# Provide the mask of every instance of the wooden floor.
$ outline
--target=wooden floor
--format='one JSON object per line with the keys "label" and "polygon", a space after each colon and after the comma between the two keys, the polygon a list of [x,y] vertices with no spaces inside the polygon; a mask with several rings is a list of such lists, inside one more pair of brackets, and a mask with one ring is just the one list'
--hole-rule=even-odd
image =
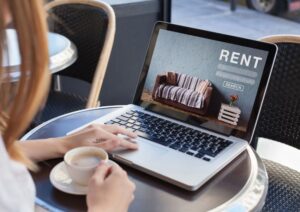
{"label": "wooden floor", "polygon": [[168,109],[177,111],[178,112],[183,112],[190,115],[206,120],[211,123],[208,124],[216,123],[220,125],[234,129],[236,129],[245,132],[247,128],[239,126],[234,126],[223,122],[218,120],[217,117],[217,113],[216,116],[209,115],[205,116],[202,116],[198,114],[192,113],[178,109],[174,107],[157,102],[152,99],[151,93],[145,92],[143,92],[142,96],[142,100],[146,102],[151,104],[155,104]]}

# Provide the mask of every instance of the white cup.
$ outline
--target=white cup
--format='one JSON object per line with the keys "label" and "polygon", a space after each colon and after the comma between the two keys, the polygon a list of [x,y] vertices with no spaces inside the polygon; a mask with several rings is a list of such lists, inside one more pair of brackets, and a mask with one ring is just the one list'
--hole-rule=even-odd
{"label": "white cup", "polygon": [[108,155],[106,151],[98,147],[77,147],[67,152],[64,157],[64,160],[68,174],[75,183],[86,186],[88,183],[91,177],[94,173],[96,168],[100,162],[101,161],[107,162],[108,160]]}

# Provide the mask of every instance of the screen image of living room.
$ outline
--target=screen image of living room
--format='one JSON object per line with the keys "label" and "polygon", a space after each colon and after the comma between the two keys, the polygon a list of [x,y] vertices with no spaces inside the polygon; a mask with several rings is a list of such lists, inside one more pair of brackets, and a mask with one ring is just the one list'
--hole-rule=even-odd
{"label": "screen image of living room", "polygon": [[160,29],[157,39],[150,64],[141,99],[145,102],[157,105],[203,118],[208,121],[212,122],[245,132],[252,110],[267,57],[267,52],[260,50],[228,43],[174,32]]}

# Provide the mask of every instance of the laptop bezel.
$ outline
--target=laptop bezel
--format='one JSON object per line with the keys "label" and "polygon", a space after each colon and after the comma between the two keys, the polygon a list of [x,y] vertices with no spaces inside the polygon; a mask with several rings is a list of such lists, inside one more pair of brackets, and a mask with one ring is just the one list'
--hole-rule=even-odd
{"label": "laptop bezel", "polygon": [[[240,137],[250,143],[252,138],[252,135],[254,131],[259,113],[267,86],[274,62],[277,51],[277,45],[263,42],[219,33],[178,25],[165,22],[157,22],[154,27],[150,41],[148,46],[148,50],[145,58],[144,63],[141,74],[140,74],[135,95],[134,96],[133,104],[141,106],[142,101],[141,98],[144,86],[150,65],[159,31],[161,29],[172,31],[185,34],[204,38],[228,43],[257,49],[269,52],[268,54],[256,97],[254,103],[253,107],[245,135]],[[187,123],[193,125],[193,123]]]}

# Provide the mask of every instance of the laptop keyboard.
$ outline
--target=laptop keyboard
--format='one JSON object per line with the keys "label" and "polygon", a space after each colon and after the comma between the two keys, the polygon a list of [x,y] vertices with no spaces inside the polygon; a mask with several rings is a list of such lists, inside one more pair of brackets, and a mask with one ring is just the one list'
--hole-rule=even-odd
{"label": "laptop keyboard", "polygon": [[230,145],[232,144],[232,142],[219,137],[202,132],[179,124],[154,116],[135,110],[131,110],[116,118],[104,124],[113,124],[122,126],[135,132],[139,136],[154,142],[173,149],[197,158],[200,158],[205,161],[209,161]]}

